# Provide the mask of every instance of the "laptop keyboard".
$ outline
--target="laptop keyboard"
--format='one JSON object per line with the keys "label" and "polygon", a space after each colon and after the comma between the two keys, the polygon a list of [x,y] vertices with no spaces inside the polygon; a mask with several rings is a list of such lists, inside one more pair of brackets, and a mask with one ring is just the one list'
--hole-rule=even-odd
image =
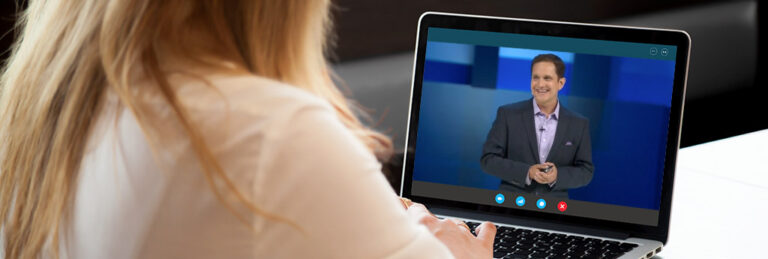
{"label": "laptop keyboard", "polygon": [[[617,258],[629,251],[638,246],[637,244],[618,242],[619,241],[608,240],[540,231],[497,225],[497,232],[494,243],[494,258]],[[475,235],[474,229],[480,224],[475,222],[466,222]]]}

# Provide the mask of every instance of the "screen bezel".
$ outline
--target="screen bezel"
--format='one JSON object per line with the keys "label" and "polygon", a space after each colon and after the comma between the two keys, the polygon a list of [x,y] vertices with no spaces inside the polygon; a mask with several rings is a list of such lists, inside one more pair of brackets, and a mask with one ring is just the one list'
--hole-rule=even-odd
{"label": "screen bezel", "polygon": [[[428,206],[433,205],[472,211],[480,211],[497,214],[504,214],[520,218],[561,223],[565,224],[623,232],[631,236],[656,240],[663,243],[667,241],[676,160],[679,144],[690,48],[690,36],[683,31],[617,26],[521,19],[429,12],[428,12],[421,16],[418,26],[408,125],[406,137],[406,151],[401,189],[401,195]],[[677,46],[672,99],[669,121],[661,200],[657,226],[651,226],[555,214],[476,204],[410,195],[413,178],[413,162],[417,139],[418,117],[421,95],[428,29],[429,27],[549,36],[655,44],[672,45]]]}

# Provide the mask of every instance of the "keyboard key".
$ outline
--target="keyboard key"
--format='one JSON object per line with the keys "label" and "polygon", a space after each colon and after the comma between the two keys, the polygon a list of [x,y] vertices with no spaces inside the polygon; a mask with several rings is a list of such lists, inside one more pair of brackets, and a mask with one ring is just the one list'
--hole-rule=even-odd
{"label": "keyboard key", "polygon": [[603,253],[602,256],[604,258],[617,258],[624,254],[623,252],[608,251],[608,252]]}
{"label": "keyboard key", "polygon": [[525,253],[529,254],[533,251],[530,250],[533,248],[532,246],[518,245],[513,248],[517,249],[512,253]]}
{"label": "keyboard key", "polygon": [[531,244],[521,243],[519,243],[515,245],[514,248],[516,248],[520,250],[526,250],[526,251],[531,249],[532,247],[533,249],[533,245]]}
{"label": "keyboard key", "polygon": [[536,246],[545,247],[549,248],[549,247],[553,246],[553,244],[547,241],[539,239],[535,244]]}
{"label": "keyboard key", "polygon": [[585,253],[581,252],[574,251],[570,251],[562,255],[565,257],[575,258],[579,258]]}
{"label": "keyboard key", "polygon": [[531,247],[531,251],[536,252],[540,252],[544,253],[549,251],[552,250],[548,247],[541,247],[534,246],[532,249]]}
{"label": "keyboard key", "polygon": [[568,258],[563,255],[565,253],[551,252],[549,253],[547,258],[552,258],[556,259],[563,258]]}
{"label": "keyboard key", "polygon": [[493,255],[494,258],[501,258],[507,255],[509,253],[505,252],[494,252]]}
{"label": "keyboard key", "polygon": [[554,244],[568,244],[568,241],[564,238],[556,238],[550,241],[551,242]]}
{"label": "keyboard key", "polygon": [[518,244],[513,247],[521,251],[530,251],[533,247],[534,246],[522,244]]}
{"label": "keyboard key", "polygon": [[497,228],[497,231],[506,232],[504,233],[512,232],[516,229],[515,228],[506,226],[502,226]]}
{"label": "keyboard key", "polygon": [[604,252],[609,251],[619,252],[623,253],[626,252],[619,247],[620,246],[609,245],[601,248]]}
{"label": "keyboard key", "polygon": [[586,248],[588,247],[588,243],[587,243],[583,241],[571,241],[569,244],[576,247],[581,248],[587,249]]}
{"label": "keyboard key", "polygon": [[639,245],[627,243],[622,243],[619,247],[620,250],[626,252],[627,252],[633,249]]}
{"label": "keyboard key", "polygon": [[518,239],[506,237],[498,241],[499,244],[506,246],[512,246],[516,244],[517,244]]}
{"label": "keyboard key", "polygon": [[549,253],[551,258],[561,258],[566,257],[563,255],[569,252],[566,250],[558,250],[552,249],[554,250],[550,250]]}
{"label": "keyboard key", "polygon": [[582,259],[599,259],[601,255],[592,253],[588,253],[586,254],[581,256]]}
{"label": "keyboard key", "polygon": [[569,250],[571,251],[575,251],[581,253],[585,253],[588,248],[584,246],[571,246]]}
{"label": "keyboard key", "polygon": [[509,254],[501,258],[506,259],[525,259],[529,258],[528,255],[521,255],[513,254]]}
{"label": "keyboard key", "polygon": [[554,241],[557,238],[554,236],[543,236],[545,237],[541,237],[540,240],[542,240],[550,242]]}
{"label": "keyboard key", "polygon": [[510,246],[501,246],[497,248],[494,251],[510,253],[515,251],[517,249],[514,249]]}
{"label": "keyboard key", "polygon": [[602,240],[594,238],[586,238],[585,241],[592,243],[599,244],[601,241],[602,243]]}
{"label": "keyboard key", "polygon": [[553,246],[552,244],[552,249],[557,250],[569,250],[567,249],[571,247],[571,245],[563,244],[554,244]]}
{"label": "keyboard key", "polygon": [[638,245],[637,244],[629,243],[622,243],[618,246],[623,247],[630,247],[635,248],[633,247],[638,247]]}
{"label": "keyboard key", "polygon": [[531,251],[520,249],[517,250],[511,253],[512,254],[516,255],[520,255],[527,256],[532,253]]}
{"label": "keyboard key", "polygon": [[517,243],[520,244],[532,245],[536,242],[532,239],[524,239],[526,238],[517,240]]}

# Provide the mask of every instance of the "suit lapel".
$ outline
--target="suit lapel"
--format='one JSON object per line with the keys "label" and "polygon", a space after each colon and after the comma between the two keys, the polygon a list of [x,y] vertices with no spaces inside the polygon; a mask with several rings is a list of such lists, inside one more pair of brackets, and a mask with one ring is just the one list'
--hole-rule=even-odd
{"label": "suit lapel", "polygon": [[523,125],[528,136],[527,137],[529,144],[534,156],[534,161],[539,161],[539,153],[536,133],[535,132],[535,127],[533,109],[533,99],[531,99],[530,103],[526,109],[521,115],[522,125]]}
{"label": "suit lapel", "polygon": [[550,157],[551,158],[556,157],[553,155],[560,150],[563,140],[566,136],[566,132],[570,125],[570,117],[567,110],[561,106],[560,109],[557,128],[555,133],[555,137],[548,155],[547,156],[547,161],[551,161]]}

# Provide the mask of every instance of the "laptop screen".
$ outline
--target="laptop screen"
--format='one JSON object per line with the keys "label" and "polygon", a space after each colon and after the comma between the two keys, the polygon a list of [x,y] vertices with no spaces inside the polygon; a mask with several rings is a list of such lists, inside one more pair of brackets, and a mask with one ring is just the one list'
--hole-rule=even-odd
{"label": "laptop screen", "polygon": [[413,148],[411,195],[474,204],[651,226],[658,226],[668,137],[669,129],[677,51],[676,45],[668,45],[429,27],[427,33],[421,88],[418,98],[418,120]]}

